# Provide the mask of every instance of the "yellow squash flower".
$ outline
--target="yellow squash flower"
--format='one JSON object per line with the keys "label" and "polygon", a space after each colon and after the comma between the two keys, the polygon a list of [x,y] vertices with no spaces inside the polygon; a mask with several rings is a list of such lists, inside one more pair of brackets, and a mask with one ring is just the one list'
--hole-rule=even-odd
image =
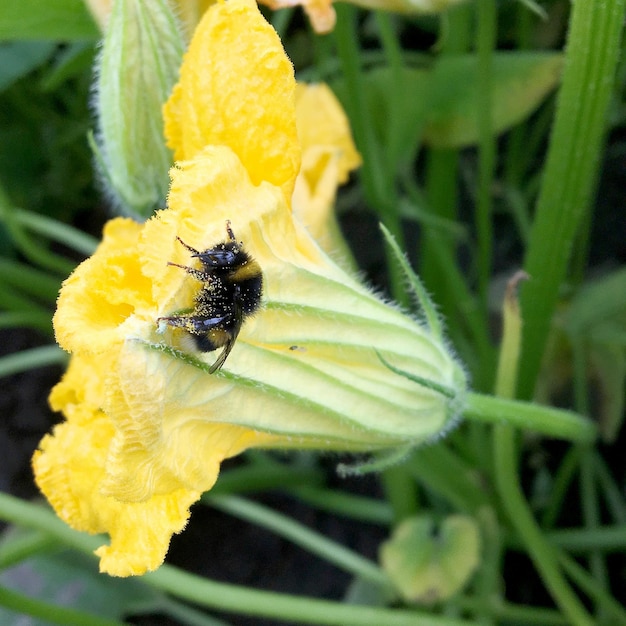
{"label": "yellow squash flower", "polygon": [[[67,419],[44,438],[32,461],[37,483],[60,517],[75,528],[92,533],[108,532],[111,544],[98,548],[101,571],[118,576],[136,575],[157,568],[165,557],[171,535],[185,527],[190,505],[216,482],[221,461],[251,447],[305,448],[354,451],[388,450],[428,441],[450,426],[463,406],[466,376],[445,344],[427,328],[380,299],[330,259],[292,213],[291,202],[302,151],[296,128],[294,72],[277,36],[251,0],[232,0],[211,6],[198,27],[184,61],[179,82],[165,108],[166,134],[176,159],[167,207],[143,225],[121,217],[108,222],[96,253],[78,267],[62,286],[54,321],[57,340],[72,356],[68,372],[51,393],[51,405]],[[159,326],[158,319],[190,307],[201,286],[195,278],[167,261],[186,266],[195,262],[176,238],[201,251],[225,239],[226,222],[263,269],[264,291],[261,310],[245,324],[222,371],[208,373],[217,356],[190,351],[187,331]],[[379,356],[412,378],[400,375],[384,365]]]}
{"label": "yellow squash flower", "polygon": [[292,201],[293,211],[321,247],[336,260],[347,267],[353,269],[350,252],[340,230],[335,213],[335,200],[338,186],[347,182],[350,172],[360,166],[361,158],[354,145],[348,120],[338,100],[327,85],[298,83],[296,87],[296,122],[302,155],[301,167],[296,180]]}

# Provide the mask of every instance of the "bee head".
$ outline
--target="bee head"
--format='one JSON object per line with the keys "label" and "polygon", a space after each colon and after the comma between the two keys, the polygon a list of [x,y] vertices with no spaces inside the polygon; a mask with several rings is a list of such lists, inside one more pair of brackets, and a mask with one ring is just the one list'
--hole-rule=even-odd
{"label": "bee head", "polygon": [[208,270],[223,270],[227,271],[236,269],[249,261],[249,256],[242,248],[238,242],[231,241],[221,243],[214,247],[194,254],[192,256],[199,259],[203,265]]}

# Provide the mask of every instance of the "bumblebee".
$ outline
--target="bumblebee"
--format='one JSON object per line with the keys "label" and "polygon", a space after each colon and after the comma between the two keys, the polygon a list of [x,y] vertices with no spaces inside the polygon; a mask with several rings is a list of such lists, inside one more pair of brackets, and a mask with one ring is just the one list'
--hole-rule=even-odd
{"label": "bumblebee", "polygon": [[237,241],[228,220],[225,225],[229,239],[201,252],[196,250],[177,237],[178,241],[191,253],[192,258],[198,258],[202,267],[198,269],[170,262],[169,265],[181,268],[203,284],[194,299],[194,306],[192,312],[168,317],[160,317],[157,322],[184,329],[191,335],[199,352],[210,352],[223,347],[222,352],[208,372],[213,373],[221,368],[232,349],[245,319],[259,309],[263,287],[263,278],[260,266],[245,250],[242,243]]}

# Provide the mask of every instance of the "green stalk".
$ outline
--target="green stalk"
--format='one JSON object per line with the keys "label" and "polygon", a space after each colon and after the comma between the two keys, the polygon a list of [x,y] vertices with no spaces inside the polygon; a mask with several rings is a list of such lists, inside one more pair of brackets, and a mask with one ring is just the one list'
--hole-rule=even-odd
{"label": "green stalk", "polygon": [[[517,605],[491,598],[486,601],[482,598],[462,596],[455,601],[455,605],[466,611],[481,612],[490,612],[495,617],[499,619],[499,623],[511,624],[517,626],[527,625],[546,626],[569,626],[567,620],[559,613],[552,609],[523,605]],[[475,622],[476,626],[482,626],[480,622]]]}
{"label": "green stalk", "polygon": [[511,522],[522,539],[526,549],[538,570],[544,583],[572,626],[593,626],[594,622],[565,580],[559,568],[555,549],[546,540],[532,515],[518,481],[517,454],[513,430],[508,425],[498,425],[494,431],[495,473],[496,481],[501,500]]}
{"label": "green stalk", "polygon": [[578,1],[572,3],[564,73],[538,202],[524,267],[532,278],[522,290],[522,305],[526,329],[521,362],[525,365],[520,373],[519,394],[524,399],[532,396],[544,351],[552,317],[559,295],[559,289],[566,276],[567,265],[578,230],[586,212],[590,210],[590,203],[596,182],[600,156],[604,143],[608,105],[613,92],[615,71],[620,54],[620,39],[624,17],[624,0],[608,0],[601,2]]}
{"label": "green stalk", "polygon": [[595,461],[594,465],[596,473],[596,479],[600,487],[604,493],[604,498],[606,502],[609,513],[616,523],[626,524],[626,503],[623,497],[621,488],[614,479],[605,461],[597,451],[595,453]]}
{"label": "green stalk", "polygon": [[413,515],[417,512],[419,499],[416,485],[409,473],[406,464],[402,464],[389,467],[381,474],[381,482],[384,489],[385,499],[390,505],[393,512],[393,522],[397,524],[401,521]]}
{"label": "green stalk", "polygon": [[216,618],[203,612],[191,607],[184,603],[177,601],[162,593],[162,597],[155,608],[153,602],[151,606],[146,607],[148,611],[138,610],[134,610],[132,614],[137,614],[146,612],[159,613],[163,613],[172,618],[175,623],[187,626],[231,626],[228,622]]}
{"label": "green stalk", "polygon": [[58,278],[51,276],[47,273],[25,264],[6,259],[0,258],[0,273],[3,281],[14,289],[19,291],[51,302],[55,302],[62,282]]}
{"label": "green stalk", "polygon": [[[452,221],[457,219],[458,195],[458,166],[459,158],[457,150],[432,148],[427,151],[426,174],[426,189],[429,208],[436,216]],[[441,253],[452,259],[455,257],[456,243],[452,238],[433,228],[423,224],[424,228],[419,254],[419,268],[421,277],[431,293],[434,301],[438,303],[449,320],[454,318],[458,311],[457,307],[458,295],[451,289],[444,270],[437,261],[436,247],[445,248]]]}
{"label": "green stalk", "polygon": [[[508,187],[518,190],[524,177],[529,160],[525,150],[529,123],[525,120],[514,127],[508,135],[507,140],[503,177]],[[531,47],[532,41],[531,21],[532,16],[529,10],[520,2],[514,7],[516,50],[526,50]]]}
{"label": "green stalk", "polygon": [[[35,307],[34,303],[29,309],[16,311],[4,312],[0,312],[0,329],[17,328],[34,328],[49,336],[53,336],[52,322],[50,312],[46,312],[39,307]],[[3,299],[3,291],[0,287],[0,299]],[[2,305],[7,305],[5,300]]]}
{"label": "green stalk", "polygon": [[[407,158],[403,144],[403,126],[401,118],[403,114],[403,93],[399,86],[403,84],[404,74],[404,64],[401,47],[394,29],[394,22],[392,16],[388,13],[377,10],[374,14],[379,31],[382,47],[387,64],[390,69],[396,87],[390,95],[390,109],[384,158],[388,175],[394,180],[400,167]],[[398,212],[397,207],[393,211]]]}
{"label": "green stalk", "polygon": [[613,526],[598,526],[592,529],[582,528],[565,528],[549,532],[548,535],[550,542],[562,549],[576,554],[585,554],[591,551],[622,553],[626,552],[626,523]]}
{"label": "green stalk", "polygon": [[[208,580],[164,564],[159,570],[141,577],[144,583],[200,606],[241,614],[263,616],[292,623],[304,623],[343,626],[410,626],[472,626],[471,622],[451,617],[433,615],[422,611],[399,609],[386,609],[368,606],[360,606],[258,590]],[[103,537],[93,537],[73,530],[54,515],[49,509],[22,501],[6,494],[0,493],[0,519],[29,528],[37,529],[48,533],[64,545],[88,554],[94,559],[93,550],[103,542]]]}
{"label": "green stalk", "polygon": [[0,570],[9,568],[32,556],[52,549],[55,545],[54,540],[48,535],[40,531],[30,531],[16,536],[4,537],[0,549]]}
{"label": "green stalk", "polygon": [[320,488],[312,486],[289,487],[287,491],[299,500],[319,510],[350,519],[383,526],[390,526],[393,521],[393,512],[388,503],[381,500],[347,493],[333,489]]}
{"label": "green stalk", "polygon": [[554,478],[551,491],[551,496],[542,517],[541,522],[542,528],[547,529],[554,527],[567,492],[570,486],[579,465],[581,457],[587,446],[583,445],[578,445],[569,449],[563,458]]}
{"label": "green stalk", "polygon": [[305,624],[323,624],[329,626],[415,626],[472,626],[472,622],[452,617],[434,615],[423,611],[403,609],[387,609],[370,606],[355,605],[244,588],[200,578],[169,566],[162,566],[158,571],[145,576],[143,580],[152,586],[194,603],[216,609],[242,614],[262,616],[292,623]]}
{"label": "green stalk", "polygon": [[[593,461],[591,450],[588,448],[582,459],[580,488],[581,504],[585,529],[591,531],[597,530],[600,524],[599,500],[594,475]],[[603,554],[598,549],[592,549],[588,556],[589,567],[594,579],[605,591],[610,588],[606,561]],[[595,612],[598,621],[602,623],[602,608],[596,603]]]}
{"label": "green stalk", "polygon": [[45,247],[38,242],[34,240],[26,233],[22,224],[20,224],[15,214],[16,209],[11,202],[3,187],[0,184],[0,222],[4,223],[11,236],[14,243],[28,260],[37,265],[65,276],[71,273],[76,265],[65,258],[51,252]]}
{"label": "green stalk", "polygon": [[49,365],[66,364],[68,359],[68,355],[56,345],[50,345],[24,350],[7,355],[0,358],[0,377],[7,376],[24,371],[40,367],[44,367]]}
{"label": "green stalk", "polygon": [[76,251],[85,255],[92,255],[99,243],[97,239],[71,226],[57,220],[29,211],[15,208],[13,210],[15,222],[37,234],[42,235],[51,240],[62,244]]}
{"label": "green stalk", "polygon": [[[458,308],[459,296],[448,278],[446,268],[453,268],[459,273],[455,263],[456,255],[456,240],[422,221],[423,234],[419,252],[419,268],[423,281],[449,321],[457,318],[457,322],[447,324],[452,328],[465,326]],[[431,148],[426,152],[426,179],[425,186],[429,213],[452,222],[457,220],[459,186],[458,179],[459,150]],[[441,56],[466,53],[469,49],[471,24],[474,9],[468,3],[453,7],[441,15],[439,39],[441,47]],[[445,267],[438,262],[437,254],[446,256],[447,262]]]}
{"label": "green stalk", "polygon": [[492,64],[493,52],[496,44],[497,14],[495,0],[478,0],[476,4],[477,14],[477,39],[476,43],[478,66],[478,108],[477,112],[479,136],[479,173],[476,214],[477,248],[477,273],[481,310],[486,317],[487,308],[487,294],[491,273],[493,247],[492,214],[493,209],[492,192],[496,154],[496,148],[492,122]]}
{"label": "green stalk", "polygon": [[503,550],[502,539],[502,530],[496,512],[491,508],[484,507],[477,512],[476,518],[480,524],[482,547],[482,559],[474,580],[475,596],[481,600],[475,615],[477,626],[496,626],[497,622],[493,611],[488,609],[490,603],[496,604],[502,602],[503,589],[500,583],[502,576],[501,567]]}
{"label": "green stalk", "polygon": [[573,412],[532,403],[473,393],[468,393],[464,413],[465,419],[487,422],[496,424],[505,422],[518,428],[533,430],[546,436],[565,439],[575,442],[592,442],[596,437],[597,431],[593,422]]}
{"label": "green stalk", "polygon": [[601,621],[594,622],[594,624],[609,623],[618,626],[626,626],[626,611],[623,606],[604,589],[600,583],[572,558],[561,552],[559,555],[559,560],[563,568],[575,583],[591,598],[593,598],[604,613],[605,619]]}
{"label": "green stalk", "polygon": [[[365,194],[373,208],[377,209],[380,191],[387,186],[380,148],[367,112],[367,103],[361,65],[360,51],[358,45],[358,35],[355,21],[356,17],[356,10],[352,7],[341,4],[336,7],[337,13],[337,22],[335,30],[335,39],[339,58],[346,86],[347,96],[346,106],[357,145],[363,157],[362,173],[361,177],[364,187]],[[396,228],[389,226],[396,238],[400,235]]]}
{"label": "green stalk", "polygon": [[[499,424],[494,428],[493,445],[495,482],[502,506],[511,524],[521,539],[541,577],[556,603],[573,626],[592,626],[593,620],[567,582],[560,569],[555,548],[546,540],[530,509],[520,485],[518,463],[519,452],[514,431],[509,424]],[[506,292],[503,309],[504,329],[496,382],[496,391],[497,395],[512,396],[515,390],[517,375],[522,332],[522,324],[516,295],[517,281],[511,279]]]}
{"label": "green stalk", "polygon": [[227,470],[220,473],[220,478],[211,491],[212,494],[223,494],[242,493],[278,489],[296,488],[303,485],[310,486],[322,483],[323,477],[322,472],[314,468],[304,467],[295,467],[277,463],[266,466],[254,462],[248,465]]}
{"label": "green stalk", "polygon": [[15,612],[44,620],[48,624],[59,624],[63,626],[123,626],[124,622],[112,619],[104,618],[78,610],[64,607],[30,597],[4,587],[0,586],[0,605]]}
{"label": "green stalk", "polygon": [[482,484],[478,473],[444,445],[419,448],[406,464],[417,480],[430,490],[441,495],[452,504],[454,508],[476,516],[481,508],[491,506],[488,493]]}
{"label": "green stalk", "polygon": [[[389,170],[374,132],[374,126],[369,116],[356,24],[356,9],[346,4],[336,4],[337,24],[334,32],[337,51],[346,86],[347,98],[345,105],[351,122],[356,144],[363,158],[363,163],[360,174],[366,199],[371,208],[375,210],[401,247],[405,250],[404,239],[398,209],[399,204],[394,185],[396,173]],[[394,264],[391,254],[387,251],[387,265],[393,298],[402,305],[408,305],[408,299],[404,290],[402,276]]]}

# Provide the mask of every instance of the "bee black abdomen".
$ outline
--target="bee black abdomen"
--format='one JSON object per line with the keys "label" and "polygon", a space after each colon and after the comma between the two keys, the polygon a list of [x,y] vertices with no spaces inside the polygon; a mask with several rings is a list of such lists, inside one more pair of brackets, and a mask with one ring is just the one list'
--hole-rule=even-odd
{"label": "bee black abdomen", "polygon": [[262,275],[260,274],[251,277],[240,283],[239,288],[239,295],[240,305],[244,315],[249,315],[253,313],[259,308],[261,300],[263,285]]}
{"label": "bee black abdomen", "polygon": [[192,336],[197,349],[202,352],[211,352],[226,345],[231,337],[231,332],[217,328],[203,334],[197,334],[193,333]]}

